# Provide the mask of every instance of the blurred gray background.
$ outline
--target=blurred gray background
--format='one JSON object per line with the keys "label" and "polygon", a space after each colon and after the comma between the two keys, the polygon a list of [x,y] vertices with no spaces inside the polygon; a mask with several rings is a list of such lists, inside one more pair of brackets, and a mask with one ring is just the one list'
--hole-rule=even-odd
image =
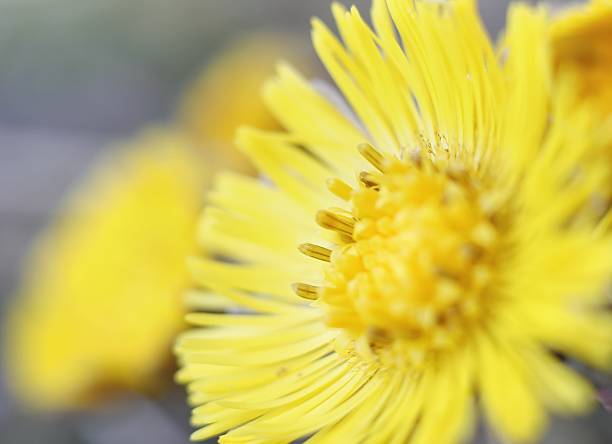
{"label": "blurred gray background", "polygon": [[[33,236],[42,227],[65,192],[86,170],[97,154],[115,140],[131,135],[144,125],[169,119],[186,84],[193,79],[209,58],[237,35],[256,30],[291,30],[309,39],[309,18],[315,14],[330,22],[329,0],[289,1],[285,0],[0,0],[0,304],[5,304],[18,281],[21,263]],[[0,377],[0,444],[77,444],[185,444],[190,430],[187,422],[188,414],[180,387],[161,400],[130,398],[98,411],[85,414],[38,416],[23,411],[14,403]],[[612,428],[610,417],[600,410],[590,418],[558,422],[547,440],[551,443],[612,443]],[[492,34],[496,35],[503,23],[507,2],[502,0],[481,0],[481,7],[486,24]],[[357,1],[362,7],[370,2]],[[483,441],[494,442],[485,436]]]}

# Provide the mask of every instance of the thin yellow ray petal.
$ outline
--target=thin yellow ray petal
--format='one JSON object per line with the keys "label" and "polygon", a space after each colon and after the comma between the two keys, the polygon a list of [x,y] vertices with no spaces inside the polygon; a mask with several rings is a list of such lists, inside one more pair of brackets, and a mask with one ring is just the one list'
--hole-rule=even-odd
{"label": "thin yellow ray petal", "polygon": [[368,83],[362,86],[368,88],[371,92],[372,99],[378,103],[380,110],[385,116],[400,146],[408,146],[418,133],[416,122],[418,116],[413,106],[407,107],[402,95],[402,91],[395,82],[396,78],[389,68],[375,42],[376,37],[361,17],[357,9],[353,7],[349,12],[336,8],[335,13],[340,32],[352,56],[365,69],[367,78],[362,80]]}
{"label": "thin yellow ray petal", "polygon": [[380,385],[380,390],[373,390],[371,395],[365,399],[365,401],[350,412],[346,418],[323,429],[318,432],[306,442],[309,444],[337,443],[343,440],[350,442],[359,442],[360,438],[365,435],[374,419],[378,416],[383,409],[387,408],[388,403],[391,398],[397,396],[397,389],[401,386],[402,376],[395,372],[385,372],[374,377],[381,378]]}
{"label": "thin yellow ray petal", "polygon": [[198,379],[193,383],[198,391],[212,395],[224,396],[233,395],[240,395],[246,392],[242,390],[258,389],[276,381],[284,381],[297,376],[299,378],[306,372],[310,371],[312,363],[321,361],[325,361],[324,351],[318,350],[314,351],[287,362],[280,365],[275,364],[267,367],[249,369],[246,375],[243,369],[239,367],[229,368],[225,372],[215,374],[212,372],[201,373],[193,372],[190,379]]}
{"label": "thin yellow ray petal", "polygon": [[234,329],[211,328],[207,328],[199,330],[192,330],[182,335],[177,342],[177,351],[184,350],[191,350],[195,351],[203,349],[210,350],[214,350],[218,349],[227,350],[254,349],[269,346],[288,344],[301,341],[320,333],[323,328],[317,324],[306,324],[288,329],[272,329],[268,330],[256,329],[246,329],[242,331]]}
{"label": "thin yellow ray petal", "polygon": [[[389,63],[394,67],[395,82],[404,84],[409,91],[429,92],[424,86],[425,81],[420,70],[420,65],[414,60],[411,64],[396,38],[396,31],[392,21],[386,0],[374,0],[372,7],[372,19],[378,35],[377,44],[381,46],[384,51]],[[433,122],[428,118],[433,112],[433,103],[429,94],[420,94],[415,100],[412,95],[403,96],[406,109],[413,109],[412,113],[418,114],[418,119],[415,115],[415,123],[419,129],[420,133],[431,140],[435,139],[435,133],[433,129]],[[415,106],[414,100],[418,101],[418,110]]]}
{"label": "thin yellow ray petal", "polygon": [[202,351],[196,352],[187,351],[182,354],[189,362],[220,365],[240,365],[246,367],[257,367],[290,360],[305,354],[313,350],[325,348],[330,348],[331,339],[335,336],[335,332],[323,332],[316,336],[301,342],[283,346],[266,348],[262,350],[245,350],[239,355],[227,351],[223,353]]}
{"label": "thin yellow ray petal", "polygon": [[533,380],[533,386],[549,409],[558,414],[575,414],[584,413],[596,405],[594,388],[588,381],[579,375],[547,350],[534,348],[524,350],[522,354],[531,372]]}
{"label": "thin yellow ray petal", "polygon": [[[299,304],[303,302],[291,291],[291,284],[297,279],[311,274],[316,275],[316,270],[305,273],[298,270],[294,273],[290,273],[283,269],[260,265],[248,265],[232,264],[213,260],[194,258],[187,263],[197,283],[209,288],[222,289],[234,288],[269,295],[273,298]],[[225,296],[234,302],[259,312],[270,313],[281,313],[291,311],[296,308],[290,305],[275,302],[270,298],[266,301],[259,298],[247,297],[236,292],[225,292]],[[315,268],[318,263],[311,261],[311,268]]]}
{"label": "thin yellow ray petal", "polygon": [[[213,190],[209,195],[209,201],[216,206],[240,214],[246,218],[255,220],[259,222],[270,220],[274,222],[284,219],[291,228],[296,227],[311,229],[310,218],[311,214],[299,205],[277,189],[263,184],[261,180],[239,175],[229,172],[222,172],[217,175]],[[249,196],[249,199],[244,199],[244,196]]]}
{"label": "thin yellow ray petal", "polygon": [[277,315],[251,315],[200,313],[191,313],[186,316],[186,321],[197,326],[239,326],[284,327],[293,325],[297,325],[311,321],[314,314],[309,313],[296,317],[289,317]]}
{"label": "thin yellow ray petal", "polygon": [[[331,165],[337,173],[350,179],[354,170],[358,166],[354,154],[354,147],[366,140],[365,136],[327,100],[314,90],[292,67],[283,64],[278,67],[278,78],[265,85],[264,96],[270,108],[287,130],[291,132],[296,140],[307,146],[319,157]],[[299,102],[299,106],[294,105]]]}
{"label": "thin yellow ray petal", "polygon": [[[254,422],[245,426],[241,433],[248,433],[248,429],[253,425],[257,425],[258,434],[266,437],[286,439],[290,441],[309,434],[330,423],[337,421],[355,406],[361,403],[364,397],[370,394],[371,390],[359,390],[363,387],[374,389],[378,386],[373,383],[370,387],[371,375],[366,372],[362,372],[357,376],[349,372],[338,379],[334,386],[304,401],[297,401],[280,409],[274,410],[264,415]],[[344,409],[338,407],[346,402]],[[287,427],[288,423],[295,425]],[[283,424],[282,429],[278,427]],[[239,433],[238,429],[234,432]]]}
{"label": "thin yellow ray petal", "polygon": [[374,139],[376,146],[389,152],[397,152],[399,147],[388,124],[382,119],[379,109],[367,96],[358,83],[351,75],[356,76],[363,75],[360,70],[342,46],[325,25],[319,19],[314,19],[312,25],[312,37],[314,46],[320,58],[325,65],[328,71]]}
{"label": "thin yellow ray petal", "polygon": [[528,307],[524,306],[515,309],[520,310],[517,317],[520,321],[524,332],[535,338],[554,350],[566,353],[585,361],[597,367],[608,370],[612,368],[612,314],[603,312],[597,309],[581,308],[570,305],[566,306],[558,304],[532,304]]}
{"label": "thin yellow ray petal", "polygon": [[321,201],[329,198],[325,188],[325,181],[334,174],[319,162],[306,154],[298,148],[266,136],[264,131],[242,127],[237,134],[236,143],[257,167],[259,171],[271,180],[290,197],[309,211],[314,211],[321,205]]}
{"label": "thin yellow ray petal", "polygon": [[246,412],[241,412],[237,413],[227,420],[223,422],[217,422],[201,428],[194,432],[189,438],[194,441],[204,440],[215,436],[225,431],[243,423],[251,420],[260,414],[259,412],[254,412],[248,411]]}
{"label": "thin yellow ray petal", "polygon": [[508,27],[503,45],[508,49],[508,58],[505,64],[505,74],[513,80],[514,89],[508,96],[506,101],[505,118],[506,126],[502,134],[501,144],[505,147],[515,171],[524,171],[536,153],[548,123],[547,118],[551,79],[549,54],[545,36],[546,30],[546,22],[543,11],[535,12],[525,5],[517,4],[511,6],[508,16]]}
{"label": "thin yellow ray petal", "polygon": [[200,290],[190,290],[185,297],[185,305],[190,309],[194,311],[223,311],[235,305],[232,301],[220,295]]}
{"label": "thin yellow ray petal", "polygon": [[202,364],[186,363],[183,359],[179,357],[179,361],[184,365],[176,374],[175,379],[179,382],[185,384],[197,379],[211,375],[213,376],[223,374],[232,370],[232,366],[225,366],[227,367]]}
{"label": "thin yellow ray petal", "polygon": [[[474,356],[471,349],[456,350],[453,355],[446,357],[445,361],[439,367],[439,371],[432,369],[431,373],[436,372],[430,384],[431,390],[426,396],[422,417],[411,440],[411,444],[446,443],[450,444],[463,441],[471,432],[470,428],[473,411],[471,387],[473,383],[474,373],[472,360]],[[444,427],[439,426],[444,423]]]}
{"label": "thin yellow ray petal", "polygon": [[496,338],[481,335],[477,350],[479,362],[478,383],[485,411],[490,422],[504,437],[521,442],[530,441],[539,436],[546,424],[546,416],[540,403],[532,389],[528,384],[524,368],[510,353],[506,345]]}
{"label": "thin yellow ray petal", "polygon": [[365,443],[376,443],[387,442],[397,436],[397,432],[400,428],[404,430],[411,429],[415,426],[418,416],[422,410],[426,388],[424,385],[424,381],[414,374],[405,374],[401,376],[401,385],[398,389],[396,395],[390,398],[390,402],[371,426],[369,431],[362,441]]}
{"label": "thin yellow ray petal", "polygon": [[277,408],[291,404],[301,399],[307,399],[317,393],[322,392],[350,369],[340,365],[336,356],[329,359],[323,359],[310,365],[308,369],[311,373],[300,374],[291,380],[283,381],[283,385],[275,384],[259,389],[258,392],[247,392],[238,396],[234,399],[227,399],[219,401],[219,405],[233,409],[270,409]]}

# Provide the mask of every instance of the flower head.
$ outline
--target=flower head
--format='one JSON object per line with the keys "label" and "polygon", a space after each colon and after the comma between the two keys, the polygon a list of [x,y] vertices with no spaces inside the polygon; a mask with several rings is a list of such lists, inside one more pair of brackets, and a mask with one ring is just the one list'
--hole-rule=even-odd
{"label": "flower head", "polygon": [[589,4],[573,7],[563,11],[552,23],[551,30],[555,68],[557,72],[576,76],[582,95],[596,101],[606,113],[612,113],[612,62],[612,0],[591,0]]}
{"label": "flower head", "polygon": [[511,8],[499,61],[478,19],[475,2],[468,0],[445,1],[373,0],[371,30],[356,8],[332,7],[342,42],[318,20],[313,21],[314,47],[349,105],[339,108],[290,67],[281,64],[277,78],[265,86],[265,100],[285,131],[241,130],[237,141],[269,183],[230,174],[221,175],[199,228],[200,239],[215,255],[191,260],[192,271],[202,289],[197,300],[201,311],[187,316],[198,327],[179,339],[180,380],[188,384],[197,440],[223,433],[222,442],[287,442],[310,435],[310,442],[371,442],[452,443],[468,435],[477,399],[497,433],[515,442],[537,439],[546,422],[547,412],[580,413],[596,399],[591,386],[558,358],[560,353],[608,370],[612,364],[612,317],[603,310],[603,291],[612,258],[612,238],[606,228],[612,216],[582,216],[582,209],[603,182],[607,166],[584,161],[611,137],[586,108],[569,108],[572,91],[559,84],[552,102],[545,14],[519,5]]}
{"label": "flower head", "polygon": [[[552,21],[550,28],[550,36],[552,43],[554,72],[557,79],[568,78],[575,82],[577,91],[574,99],[579,103],[586,104],[599,114],[603,122],[612,119],[612,0],[591,0],[588,4],[567,8]],[[612,170],[607,185],[599,194],[600,205],[609,205],[612,200]],[[612,144],[604,147],[593,160],[612,164]]]}
{"label": "flower head", "polygon": [[102,160],[60,210],[56,219],[36,244],[25,272],[6,330],[8,352],[6,361],[11,385],[19,399],[28,405],[39,408],[73,408],[96,401],[113,389],[144,390],[156,389],[164,383],[163,373],[170,370],[172,338],[184,327],[182,295],[190,282],[183,258],[195,251],[194,229],[201,203],[202,162],[182,137],[165,130],[151,130],[112,153]]}
{"label": "flower head", "polygon": [[257,33],[244,36],[235,41],[209,62],[194,83],[187,91],[179,109],[179,123],[182,127],[206,153],[207,163],[244,172],[253,172],[246,158],[232,147],[234,134],[238,126],[246,124],[261,129],[279,129],[279,124],[265,105],[259,94],[261,84],[273,74],[275,61],[280,58],[287,58],[305,69],[309,66],[304,49],[292,34]]}

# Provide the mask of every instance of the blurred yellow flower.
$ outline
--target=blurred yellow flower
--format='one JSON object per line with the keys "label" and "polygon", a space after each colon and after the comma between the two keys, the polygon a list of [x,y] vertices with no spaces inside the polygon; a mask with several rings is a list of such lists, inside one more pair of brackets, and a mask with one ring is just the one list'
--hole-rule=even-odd
{"label": "blurred yellow flower", "polygon": [[[568,77],[577,84],[576,100],[590,104],[603,120],[612,119],[612,0],[592,0],[589,3],[567,8],[551,23],[551,33],[554,69],[557,77]],[[612,191],[612,144],[602,150],[601,156],[594,160],[606,163],[610,166],[608,186],[598,194],[604,196],[598,206],[610,206]]]}
{"label": "blurred yellow flower", "polygon": [[565,9],[553,22],[551,28],[555,69],[557,73],[572,74],[577,78],[581,94],[585,97],[592,99],[608,114],[612,114],[612,0],[592,0],[590,3]]}
{"label": "blurred yellow flower", "polygon": [[28,405],[37,408],[70,408],[85,405],[116,389],[143,390],[158,388],[162,379],[160,374],[171,370],[171,344],[174,336],[183,326],[182,292],[190,285],[184,257],[193,253],[195,245],[194,230],[202,199],[203,163],[199,153],[191,152],[187,139],[168,130],[152,129],[108,154],[70,197],[34,248],[6,330],[8,338],[6,363],[10,382],[17,396]]}
{"label": "blurred yellow flower", "polygon": [[275,129],[280,126],[266,107],[260,95],[261,84],[273,74],[275,64],[281,59],[286,59],[304,69],[308,68],[309,64],[305,49],[294,36],[286,34],[261,33],[244,36],[237,40],[206,65],[201,75],[187,91],[180,107],[178,120],[183,127],[205,151],[209,164],[247,172],[253,171],[245,157],[238,151],[233,149],[235,132],[239,125],[246,124],[263,129]]}
{"label": "blurred yellow flower", "polygon": [[612,368],[612,315],[603,308],[603,291],[612,258],[612,235],[606,231],[612,212],[601,220],[573,218],[603,182],[605,165],[583,161],[612,138],[589,108],[571,107],[572,90],[560,82],[553,99],[546,15],[521,4],[511,7],[499,62],[478,17],[475,1],[373,0],[371,30],[355,8],[348,11],[338,4],[332,8],[342,41],[338,40],[319,19],[313,22],[314,47],[350,106],[339,107],[290,67],[280,66],[277,78],[265,86],[265,101],[286,130],[243,129],[237,142],[270,184],[234,174],[221,174],[199,228],[200,239],[213,254],[191,260],[190,267],[202,289],[196,299],[201,311],[187,316],[198,328],[182,335],[177,344],[181,382],[188,383],[196,440],[222,434],[220,442],[289,442],[307,436],[312,443],[454,443],[469,435],[477,398],[495,431],[506,441],[536,441],[546,425],[547,410],[567,414],[582,413],[594,404],[593,388],[552,352],[558,352],[604,369]]}
{"label": "blurred yellow flower", "polygon": [[262,81],[270,75],[278,58],[285,57],[305,67],[307,58],[292,35],[256,34],[238,40],[207,65],[200,77],[184,96],[173,130],[152,129],[110,154],[69,200],[52,226],[44,234],[34,250],[7,329],[9,374],[17,395],[29,405],[45,408],[71,408],[87,404],[116,389],[147,390],[168,382],[162,378],[164,371],[171,368],[168,349],[174,335],[181,329],[184,312],[182,292],[190,285],[183,259],[194,251],[197,214],[202,202],[201,195],[214,168],[225,167],[245,171],[247,163],[241,154],[232,148],[235,129],[240,122],[266,129],[279,128],[278,124],[257,94]]}

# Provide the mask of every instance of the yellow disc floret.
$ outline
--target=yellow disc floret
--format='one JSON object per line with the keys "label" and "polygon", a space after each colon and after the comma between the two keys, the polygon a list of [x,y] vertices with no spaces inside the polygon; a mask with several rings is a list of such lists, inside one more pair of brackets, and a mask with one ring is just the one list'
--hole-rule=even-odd
{"label": "yellow disc floret", "polygon": [[344,329],[348,340],[338,347],[346,352],[354,351],[366,358],[377,358],[389,365],[419,365],[428,355],[455,345],[475,325],[492,300],[490,285],[493,278],[500,242],[500,233],[486,188],[478,180],[473,180],[465,167],[457,161],[434,161],[417,150],[400,158],[384,158],[367,144],[359,149],[380,171],[360,173],[360,187],[347,194],[350,210],[336,209],[321,211],[316,218],[321,226],[337,231],[339,246],[327,255],[321,252],[322,247],[310,246],[300,248],[305,254],[331,262],[325,273],[325,287],[320,290],[302,284],[298,288],[304,296],[320,294],[328,325]]}

